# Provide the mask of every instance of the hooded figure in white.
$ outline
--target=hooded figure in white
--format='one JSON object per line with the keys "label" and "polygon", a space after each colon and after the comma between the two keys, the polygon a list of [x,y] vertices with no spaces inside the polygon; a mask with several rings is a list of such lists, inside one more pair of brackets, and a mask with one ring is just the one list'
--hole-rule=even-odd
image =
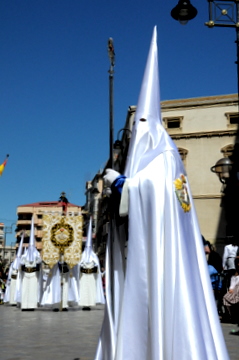
{"label": "hooded figure in white", "polygon": [[21,238],[18,249],[16,257],[11,265],[11,276],[10,291],[9,304],[14,305],[18,304],[17,303],[17,297],[18,288],[17,284],[19,283],[20,275],[19,271],[21,267],[21,262],[22,250],[24,238],[24,233],[23,231]]}
{"label": "hooded figure in white", "polygon": [[9,302],[10,305],[16,305],[17,303],[16,299],[17,285],[18,280],[19,276],[19,272],[21,264],[21,259],[23,242],[24,238],[24,233],[22,233],[21,239],[19,245],[16,258],[14,260],[11,264],[9,268],[8,278],[7,278],[5,295],[4,297],[4,301],[5,303]]}
{"label": "hooded figure in white", "polygon": [[79,293],[80,291],[79,305],[84,308],[88,308],[97,304],[95,303],[100,303],[104,304],[105,300],[103,290],[101,271],[100,267],[100,263],[98,257],[95,253],[92,248],[92,218],[90,218],[89,224],[88,228],[87,239],[84,251],[83,251],[81,260],[79,264],[80,279],[79,280]]}
{"label": "hooded figure in white", "polygon": [[41,260],[40,254],[35,246],[34,227],[34,216],[32,216],[31,227],[30,239],[28,248],[21,258],[21,269],[20,280],[21,284],[20,295],[20,304],[22,310],[29,309],[33,309],[37,308],[40,301],[42,290],[42,283]]}
{"label": "hooded figure in white", "polygon": [[[152,39],[138,103],[125,172],[127,178],[122,193],[122,199],[128,198],[127,204],[128,210],[128,250],[124,281],[120,285],[120,292],[114,295],[114,299],[106,299],[107,305],[102,329],[95,359],[100,360],[218,360],[229,360],[216,308],[203,247],[201,235],[191,193],[183,164],[177,149],[162,125],[160,105],[157,48],[155,26]],[[108,170],[106,180],[112,183],[112,192],[119,180],[115,174]],[[114,254],[114,266],[118,264],[119,251]],[[106,283],[106,296],[111,285]],[[114,268],[114,277],[121,271]],[[118,314],[114,311],[118,307]]]}
{"label": "hooded figure in white", "polygon": [[63,256],[53,267],[49,272],[48,275],[43,295],[41,302],[41,306],[53,308],[55,311],[60,310],[67,311],[69,306],[77,306],[79,296],[76,276],[74,268],[70,270],[70,268],[65,261]]}

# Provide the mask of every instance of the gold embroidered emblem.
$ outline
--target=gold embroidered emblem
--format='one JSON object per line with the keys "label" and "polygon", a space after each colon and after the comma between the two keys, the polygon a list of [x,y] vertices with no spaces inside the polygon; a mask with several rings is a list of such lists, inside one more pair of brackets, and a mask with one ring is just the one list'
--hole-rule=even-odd
{"label": "gold embroidered emblem", "polygon": [[81,213],[74,215],[70,214],[66,216],[62,216],[60,212],[58,213],[49,213],[43,214],[43,236],[42,240],[43,244],[42,249],[42,259],[51,269],[59,260],[61,252],[64,254],[64,260],[70,268],[78,264],[81,259],[82,246],[83,224],[83,217]]}
{"label": "gold embroidered emblem", "polygon": [[181,173],[180,178],[178,178],[174,181],[175,189],[176,194],[182,208],[183,208],[184,212],[189,212],[191,208],[190,199],[188,193],[186,183],[187,185],[187,182],[186,177],[182,174]]}
{"label": "gold embroidered emblem", "polygon": [[72,227],[64,221],[64,217],[62,217],[60,222],[54,225],[51,230],[51,240],[52,242],[55,246],[60,248],[60,252],[64,253],[64,248],[69,247],[72,243],[74,238],[73,237],[74,231]]}

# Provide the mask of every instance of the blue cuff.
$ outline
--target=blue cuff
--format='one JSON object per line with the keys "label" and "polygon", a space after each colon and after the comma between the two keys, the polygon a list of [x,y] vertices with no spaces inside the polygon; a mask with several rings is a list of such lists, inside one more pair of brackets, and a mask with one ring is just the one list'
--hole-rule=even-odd
{"label": "blue cuff", "polygon": [[126,180],[126,176],[122,175],[120,175],[120,177],[119,175],[113,183],[112,182],[111,188],[113,192],[115,191],[121,194],[122,193],[122,189],[125,181]]}

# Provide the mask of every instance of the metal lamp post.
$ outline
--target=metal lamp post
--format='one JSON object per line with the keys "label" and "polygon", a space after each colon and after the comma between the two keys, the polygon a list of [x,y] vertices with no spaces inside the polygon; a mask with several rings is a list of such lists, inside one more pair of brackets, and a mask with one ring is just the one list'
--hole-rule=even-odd
{"label": "metal lamp post", "polygon": [[[223,158],[217,161],[215,165],[211,167],[211,171],[217,174],[221,183],[223,184],[222,192],[224,193],[223,202],[228,224],[230,224],[229,228],[229,232],[235,234],[239,239],[239,232],[237,229],[237,216],[234,209],[237,206],[239,197],[238,187],[239,183],[239,168],[238,157],[239,153],[237,149],[239,144],[235,144],[233,153],[231,159],[227,158]],[[239,0],[208,0],[209,8],[209,21],[204,24],[210,28],[217,27],[228,27],[235,28],[236,32],[237,60],[236,59],[237,69],[237,89],[238,101],[239,99]],[[193,8],[189,1],[179,0],[178,4],[171,12],[172,17],[182,23],[185,23],[189,20],[193,19],[197,14],[197,10]]]}
{"label": "metal lamp post", "polygon": [[[235,42],[237,46],[237,58],[236,62],[237,66],[237,91],[239,95],[239,0],[208,0],[209,8],[209,21],[204,24],[210,28],[217,27],[231,27],[236,29],[236,40]],[[179,0],[179,1],[175,8],[173,8],[171,12],[171,16],[176,20],[183,24],[194,18],[197,14],[197,10],[191,5],[190,1],[186,0]]]}
{"label": "metal lamp post", "polygon": [[114,90],[113,86],[114,74],[115,56],[114,47],[112,38],[108,38],[108,54],[110,62],[109,75],[109,132],[110,156],[109,165],[113,170],[114,166],[113,152],[114,134],[114,118],[113,113],[114,109],[113,96],[113,90]]}

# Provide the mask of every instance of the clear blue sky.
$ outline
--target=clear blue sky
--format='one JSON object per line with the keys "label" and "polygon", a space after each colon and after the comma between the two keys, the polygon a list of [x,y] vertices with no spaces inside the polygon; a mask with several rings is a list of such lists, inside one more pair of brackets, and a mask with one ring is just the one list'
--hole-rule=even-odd
{"label": "clear blue sky", "polygon": [[[10,154],[7,166],[0,180],[1,197],[0,220],[9,226],[17,220],[16,209],[18,205],[42,201],[58,200],[61,191],[65,191],[70,201],[78,205],[85,205],[85,182],[92,179],[98,170],[104,166],[108,156],[109,90],[107,42],[110,36],[114,39],[116,58],[114,82],[114,108],[115,136],[124,125],[128,106],[137,104],[140,87],[154,25],[158,27],[159,68],[160,74],[161,100],[236,93],[237,85],[235,29],[218,28],[208,29],[204,24],[208,19],[208,2],[204,0],[191,0],[192,4],[198,9],[198,16],[184,27],[170,17],[170,11],[177,4],[177,0],[122,1],[96,0],[0,0],[0,110],[1,128],[0,163],[4,160],[6,153]],[[14,241],[14,236],[7,234],[7,243]]]}

